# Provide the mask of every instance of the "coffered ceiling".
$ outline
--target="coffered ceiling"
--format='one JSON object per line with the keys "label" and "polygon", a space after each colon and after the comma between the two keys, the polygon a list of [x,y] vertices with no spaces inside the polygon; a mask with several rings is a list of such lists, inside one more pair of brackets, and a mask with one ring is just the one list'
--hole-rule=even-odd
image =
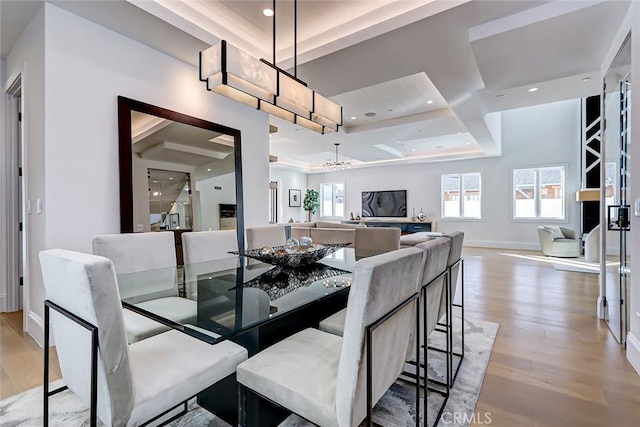
{"label": "coffered ceiling", "polygon": [[[356,167],[392,163],[412,163],[495,155],[501,155],[500,111],[600,93],[600,65],[628,8],[629,1],[507,1],[475,0],[471,1],[355,0],[298,0],[297,75],[314,89],[344,106],[344,125],[337,134],[320,135],[273,117],[270,122],[279,128],[270,138],[270,152],[278,157],[280,166],[301,168],[306,171],[321,170],[321,163],[335,158],[334,143],[340,143],[340,157],[350,159]],[[223,38],[258,58],[272,59],[272,20],[261,12],[272,5],[273,1],[215,0],[125,0],[80,2],[56,0],[52,3],[197,66],[199,51]],[[276,63],[290,71],[293,65],[293,1],[277,0]],[[1,14],[3,35],[2,51],[5,55],[5,14]],[[0,11],[20,8],[8,7],[1,1]]]}

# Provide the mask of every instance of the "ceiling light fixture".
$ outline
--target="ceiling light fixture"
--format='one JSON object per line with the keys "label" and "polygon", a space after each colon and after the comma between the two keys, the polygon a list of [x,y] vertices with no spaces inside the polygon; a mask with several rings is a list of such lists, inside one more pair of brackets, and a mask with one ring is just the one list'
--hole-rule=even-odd
{"label": "ceiling light fixture", "polygon": [[429,100],[428,99],[427,104],[433,104],[433,100]]}
{"label": "ceiling light fixture", "polygon": [[266,8],[262,11],[262,12],[264,16],[269,17],[275,16],[274,15],[274,11],[272,9]]}
{"label": "ceiling light fixture", "polygon": [[207,90],[212,91],[273,115],[323,134],[327,132],[336,132],[343,123],[343,112],[341,106],[307,87],[306,83],[297,78],[297,0],[294,0],[293,46],[294,52],[293,57],[294,63],[292,75],[276,66],[276,0],[273,0],[273,59],[271,63],[264,59],[256,59],[224,40],[199,53],[200,80],[206,83]]}
{"label": "ceiling light fixture", "polygon": [[533,87],[529,89],[528,88],[528,92],[530,92],[530,93],[538,91],[538,88],[537,87]]}
{"label": "ceiling light fixture", "polygon": [[355,120],[356,118],[356,116],[352,116],[351,119],[351,120]]}
{"label": "ceiling light fixture", "polygon": [[350,168],[351,164],[350,162],[346,161],[339,161],[338,158],[338,148],[340,144],[339,143],[335,143],[335,160],[331,162],[325,162],[324,164],[324,168],[327,169],[331,169],[335,170],[340,169],[345,169]]}

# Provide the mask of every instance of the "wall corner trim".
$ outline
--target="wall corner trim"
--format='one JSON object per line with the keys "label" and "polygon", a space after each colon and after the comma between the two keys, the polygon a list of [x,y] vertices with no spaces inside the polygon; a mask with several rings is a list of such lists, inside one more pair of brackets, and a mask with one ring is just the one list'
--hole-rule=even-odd
{"label": "wall corner trim", "polygon": [[[41,348],[44,344],[44,321],[39,315],[32,311],[29,311],[28,315],[27,324],[27,333],[38,343]],[[50,345],[54,345],[52,339]]]}
{"label": "wall corner trim", "polygon": [[627,349],[626,354],[627,358],[638,374],[640,375],[640,340],[630,331],[627,336]]}

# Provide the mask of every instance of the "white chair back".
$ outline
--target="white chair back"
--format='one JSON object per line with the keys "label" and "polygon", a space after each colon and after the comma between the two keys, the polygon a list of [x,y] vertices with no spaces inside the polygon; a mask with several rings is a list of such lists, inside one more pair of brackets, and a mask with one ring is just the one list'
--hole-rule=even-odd
{"label": "white chair back", "polygon": [[265,246],[281,246],[285,244],[286,240],[285,236],[286,236],[284,225],[270,225],[266,226],[250,227],[246,229],[247,237],[247,249],[259,249]]}
{"label": "white chair back", "polygon": [[[416,245],[416,247],[425,251],[426,259],[424,272],[422,276],[422,281],[421,286],[427,285],[447,269],[447,262],[451,252],[452,239],[440,237]],[[420,315],[426,317],[426,334],[429,335],[435,328],[440,316],[439,312],[444,296],[444,289],[446,277],[443,276],[435,282],[429,285],[426,290],[426,298],[427,308],[425,314],[422,304]],[[423,320],[419,324],[424,325]]]}
{"label": "white chair back", "polygon": [[[58,249],[40,251],[40,260],[47,299],[97,327],[99,344],[97,416],[107,425],[125,425],[130,416],[133,405],[133,394],[131,373],[127,343],[118,288],[112,262],[103,257]],[[60,366],[65,384],[88,405],[90,403],[91,353],[91,340],[88,331],[71,320],[51,309],[52,327]]]}
{"label": "white chair back", "polygon": [[140,283],[136,278],[132,278],[134,283],[129,283],[126,278],[122,279],[121,287],[123,291],[122,298],[128,298],[127,289],[131,289],[134,295],[166,291],[167,296],[172,295],[176,289],[177,281],[175,239],[173,232],[148,232],[146,233],[132,233],[101,235],[95,236],[92,242],[93,254],[106,257],[112,261],[116,272],[119,275],[151,270],[158,270],[151,274],[146,274],[146,282]]}
{"label": "white chair back", "polygon": [[193,264],[222,259],[237,257],[237,256],[228,252],[238,250],[237,234],[235,230],[218,230],[214,231],[186,232],[182,234],[183,259],[185,264]]}
{"label": "white chair back", "polygon": [[182,238],[184,269],[184,274],[187,296],[191,299],[196,299],[197,291],[197,277],[202,274],[211,273],[210,265],[206,262],[220,260],[231,260],[226,265],[229,269],[236,268],[236,263],[232,260],[239,256],[232,254],[228,251],[238,251],[237,234],[235,230],[220,230],[218,231],[206,231],[183,233]]}
{"label": "white chair back", "polygon": [[[461,257],[462,249],[463,247],[464,233],[460,231],[454,231],[446,235],[451,241],[451,246],[446,265],[447,268],[452,267]],[[461,265],[459,264],[451,269],[451,275],[450,279],[452,286],[452,291],[450,304],[452,304],[456,291],[457,281]],[[439,318],[445,315],[446,307],[446,298],[442,297],[439,313]]]}
{"label": "white chair back", "polygon": [[[379,319],[413,295],[418,292],[420,279],[424,266],[424,251],[416,248],[407,248],[363,259],[357,262],[348,300],[342,349],[339,364],[336,391],[336,407],[339,426],[356,426],[366,417],[366,383],[365,328]],[[402,309],[376,330],[373,335],[373,348],[374,356],[372,396],[374,405],[395,381],[403,370],[410,333],[415,327],[415,301]]]}

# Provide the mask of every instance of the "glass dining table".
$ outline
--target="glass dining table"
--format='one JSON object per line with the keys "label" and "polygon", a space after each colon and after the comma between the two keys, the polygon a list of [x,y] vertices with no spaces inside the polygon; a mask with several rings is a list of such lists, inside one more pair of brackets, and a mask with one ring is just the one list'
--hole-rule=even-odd
{"label": "glass dining table", "polygon": [[[325,318],[346,307],[349,289],[357,260],[381,252],[343,248],[312,264],[295,268],[276,267],[243,257],[238,257],[168,268],[116,275],[123,307],[213,345],[227,339],[246,347],[250,356],[275,343],[308,327],[316,327]],[[233,425],[237,425],[237,397],[235,377],[219,383],[198,397],[199,404]],[[280,419],[283,414],[267,415],[267,408],[256,409],[260,419],[251,425],[270,425],[269,418]]]}

